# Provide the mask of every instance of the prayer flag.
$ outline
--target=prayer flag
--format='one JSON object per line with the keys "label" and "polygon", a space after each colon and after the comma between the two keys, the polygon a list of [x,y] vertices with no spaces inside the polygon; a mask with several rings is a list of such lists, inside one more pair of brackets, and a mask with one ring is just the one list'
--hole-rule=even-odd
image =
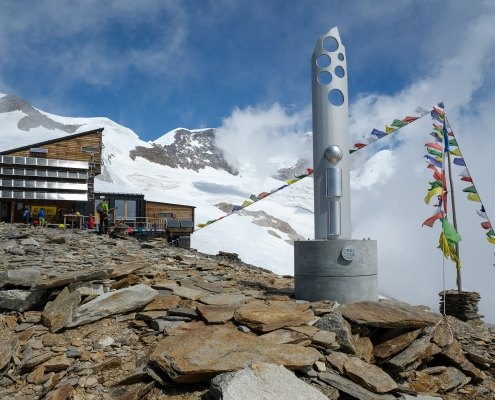
{"label": "prayer flag", "polygon": [[450,154],[456,156],[462,157],[462,155],[459,148],[457,148],[455,149],[450,151]]}
{"label": "prayer flag", "polygon": [[424,158],[427,158],[428,162],[440,168],[442,168],[442,163],[438,161],[434,158],[430,156],[426,155],[425,154]]}
{"label": "prayer flag", "polygon": [[442,180],[442,175],[440,173],[433,164],[430,164],[426,167],[433,170],[434,171],[433,178],[436,180]]}
{"label": "prayer flag", "polygon": [[378,139],[380,139],[388,135],[385,132],[377,130],[378,129],[373,129],[373,132],[372,130],[371,135],[375,135]]}
{"label": "prayer flag", "polygon": [[487,222],[482,222],[481,225],[483,229],[492,229],[492,225],[491,225],[490,221],[485,221]]}
{"label": "prayer flag", "polygon": [[242,208],[244,208],[252,204],[253,204],[253,203],[247,200],[245,200],[242,205]]}
{"label": "prayer flag", "polygon": [[443,129],[438,127],[434,125],[433,131],[437,132],[439,134],[444,135],[444,133]]}
{"label": "prayer flag", "polygon": [[425,146],[431,148],[441,151],[443,151],[443,147],[436,143],[430,142],[429,142],[425,144]]}
{"label": "prayer flag", "polygon": [[470,175],[467,168],[465,168],[459,175],[459,176],[466,177],[470,177]]}
{"label": "prayer flag", "polygon": [[476,193],[472,193],[468,195],[468,200],[474,201],[477,202],[481,202],[481,200],[478,194]]}
{"label": "prayer flag", "polygon": [[444,217],[444,213],[442,212],[439,213],[434,215],[426,220],[422,225],[422,226],[426,225],[432,228],[435,222],[435,221]]}
{"label": "prayer flag", "polygon": [[433,109],[440,115],[444,115],[445,113],[445,111],[441,108],[438,106],[433,106]]}
{"label": "prayer flag", "polygon": [[495,236],[495,231],[494,233],[493,229],[491,229],[485,234],[489,237],[491,237]]}
{"label": "prayer flag", "polygon": [[207,221],[206,225],[209,225],[215,222],[215,220],[209,220],[211,221]]}
{"label": "prayer flag", "polygon": [[439,114],[439,112],[435,110],[432,110],[430,114],[431,114],[432,118],[433,118],[441,124],[443,124],[443,122],[445,118],[444,114]]}
{"label": "prayer flag", "polygon": [[481,217],[487,220],[489,219],[486,212],[485,211],[482,205],[482,210],[479,211],[477,210],[476,209],[476,213]]}
{"label": "prayer flag", "polygon": [[250,201],[251,200],[254,202],[256,202],[260,200],[259,198],[252,194],[250,197]]}
{"label": "prayer flag", "polygon": [[443,182],[441,180],[437,180],[433,182],[429,182],[430,186],[431,184],[431,189],[439,187],[442,187],[443,186]]}
{"label": "prayer flag", "polygon": [[470,177],[463,177],[462,176],[461,181],[465,181],[468,182],[473,183],[472,178]]}
{"label": "prayer flag", "polygon": [[430,201],[433,196],[438,195],[436,196],[441,196],[443,193],[443,188],[441,187],[437,187],[439,188],[436,188],[429,190],[424,200],[428,205]]}
{"label": "prayer flag", "polygon": [[308,168],[307,170],[309,174],[313,174],[314,172],[315,171],[311,168]]}
{"label": "prayer flag", "polygon": [[290,185],[300,180],[298,179],[290,179],[292,180],[288,180],[285,182],[289,185]]}
{"label": "prayer flag", "polygon": [[450,141],[449,139],[449,144],[452,146],[457,146],[458,148],[458,145],[456,139],[451,139]]}
{"label": "prayer flag", "polygon": [[415,111],[416,113],[421,115],[422,116],[423,116],[429,113],[429,111],[419,106],[415,109]]}
{"label": "prayer flag", "polygon": [[408,124],[420,118],[418,117],[406,116],[406,118],[401,121],[406,122],[404,123]]}
{"label": "prayer flag", "polygon": [[240,210],[244,207],[242,206],[234,205],[232,211],[233,212],[235,212]]}
{"label": "prayer flag", "polygon": [[439,151],[432,149],[428,147],[427,149],[428,153],[438,157],[442,157],[443,155],[443,153]]}
{"label": "prayer flag", "polygon": [[358,150],[360,149],[367,146],[369,144],[359,143],[360,142],[356,143],[355,142],[354,147],[357,148]]}
{"label": "prayer flag", "polygon": [[304,175],[295,176],[296,179],[300,179],[299,180],[304,178],[308,176],[308,174],[302,174]]}
{"label": "prayer flag", "polygon": [[448,136],[454,137],[454,133],[451,131],[449,131],[448,134]]}
{"label": "prayer flag", "polygon": [[487,239],[489,243],[494,244],[495,244],[495,238],[492,238],[488,237]]}
{"label": "prayer flag", "polygon": [[206,226],[206,224],[202,223],[198,224],[197,223],[197,227],[202,228]]}
{"label": "prayer flag", "polygon": [[438,143],[443,143],[443,135],[441,135],[436,132],[429,133],[431,134],[429,135],[433,136]]}
{"label": "prayer flag", "polygon": [[463,192],[476,193],[477,193],[476,189],[474,185],[470,186],[462,190]]}
{"label": "prayer flag", "polygon": [[393,123],[390,125],[398,128],[401,128],[407,125],[408,124],[400,120],[396,119],[394,119]]}
{"label": "prayer flag", "polygon": [[463,158],[455,158],[453,162],[455,164],[459,166],[466,166],[465,162]]}
{"label": "prayer flag", "polygon": [[397,128],[393,128],[386,126],[386,133],[389,134],[397,130]]}
{"label": "prayer flag", "polygon": [[457,243],[461,241],[461,237],[457,231],[448,221],[447,217],[442,218],[442,228],[448,243],[448,244],[453,246],[457,244]]}
{"label": "prayer flag", "polygon": [[351,154],[357,151],[357,149],[350,149],[349,152]]}
{"label": "prayer flag", "polygon": [[448,242],[443,231],[442,230],[439,240],[439,246],[443,253],[446,259],[447,258],[448,258],[450,254],[450,250]]}
{"label": "prayer flag", "polygon": [[260,199],[262,199],[270,195],[271,194],[267,192],[264,192],[260,193],[257,197]]}

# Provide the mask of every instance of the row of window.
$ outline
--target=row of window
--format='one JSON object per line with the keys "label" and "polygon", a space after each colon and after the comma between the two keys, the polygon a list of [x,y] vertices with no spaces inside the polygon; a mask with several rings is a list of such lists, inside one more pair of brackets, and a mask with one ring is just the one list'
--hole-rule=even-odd
{"label": "row of window", "polygon": [[36,169],[22,168],[0,167],[0,175],[12,175],[44,177],[52,178],[67,179],[80,179],[88,180],[88,173],[86,172],[65,171],[53,170],[46,170]]}

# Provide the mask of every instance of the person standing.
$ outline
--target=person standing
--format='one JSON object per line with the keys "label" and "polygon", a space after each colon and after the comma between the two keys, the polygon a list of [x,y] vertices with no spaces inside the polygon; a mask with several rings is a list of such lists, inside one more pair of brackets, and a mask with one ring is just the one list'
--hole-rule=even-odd
{"label": "person standing", "polygon": [[58,220],[59,224],[64,224],[64,213],[61,208],[58,208],[57,212]]}
{"label": "person standing", "polygon": [[97,211],[98,211],[100,216],[99,233],[100,235],[104,233],[107,234],[108,232],[108,214],[109,210],[107,202],[105,200],[101,200],[97,207]]}
{"label": "person standing", "polygon": [[39,226],[42,227],[45,225],[45,212],[44,208],[41,208],[38,213]]}
{"label": "person standing", "polygon": [[87,222],[88,229],[93,229],[94,227],[94,219],[92,215],[93,214],[89,214],[88,223]]}

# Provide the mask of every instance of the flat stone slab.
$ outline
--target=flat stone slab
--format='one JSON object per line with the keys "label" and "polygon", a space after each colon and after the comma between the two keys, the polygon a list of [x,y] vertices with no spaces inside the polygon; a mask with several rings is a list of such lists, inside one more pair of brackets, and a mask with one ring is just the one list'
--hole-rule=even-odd
{"label": "flat stone slab", "polygon": [[205,296],[207,293],[203,291],[193,289],[185,287],[180,286],[173,289],[173,293],[178,296],[184,299],[195,300]]}
{"label": "flat stone slab", "polygon": [[308,305],[289,302],[271,302],[269,305],[262,301],[254,301],[240,306],[234,313],[234,319],[239,323],[261,332],[267,332],[286,327],[303,325],[307,324],[315,319],[313,312],[307,309]]}
{"label": "flat stone slab", "polygon": [[392,328],[419,328],[434,325],[440,320],[441,316],[438,314],[417,309],[406,303],[383,300],[378,302],[372,302],[368,301],[342,305],[338,309],[345,318],[359,325],[366,325],[375,327]]}
{"label": "flat stone slab", "polygon": [[178,306],[180,301],[180,297],[173,295],[162,296],[158,297],[146,306],[143,311],[166,311],[170,309]]}
{"label": "flat stone slab", "polygon": [[7,270],[0,274],[0,288],[1,288],[8,284],[18,286],[29,287],[35,282],[41,279],[41,274],[38,269],[30,268],[23,268],[25,269],[13,270]]}
{"label": "flat stone slab", "polygon": [[254,300],[254,298],[243,294],[237,295],[225,295],[220,294],[216,295],[212,295],[203,297],[198,300],[204,304],[213,305],[229,305],[236,306]]}
{"label": "flat stone slab", "polygon": [[[412,342],[412,344],[403,351],[388,361],[387,364],[391,367],[397,369],[401,369],[405,367],[420,358],[423,358],[431,354],[432,355],[436,354],[441,352],[441,349],[433,343],[431,343],[431,336],[426,336],[416,340]],[[432,348],[434,345],[434,351],[430,351]]]}
{"label": "flat stone slab", "polygon": [[319,359],[320,355],[315,349],[290,344],[278,345],[253,335],[240,332],[233,324],[229,323],[222,325],[206,325],[198,323],[189,331],[177,336],[170,336],[160,340],[155,350],[150,357],[150,361],[158,365],[174,381],[180,383],[206,381],[219,374],[245,368],[254,363],[266,363],[282,365],[291,370],[299,369],[312,365]]}
{"label": "flat stone slab", "polygon": [[33,283],[30,290],[35,290],[50,289],[67,285],[71,283],[76,282],[87,281],[110,276],[114,270],[114,268],[104,268],[106,269],[87,270],[71,272],[64,273],[57,277],[49,280],[43,280]]}
{"label": "flat stone slab", "polygon": [[348,377],[366,389],[376,393],[386,393],[397,388],[396,382],[386,373],[376,366],[367,363],[356,357],[352,357],[343,365]]}
{"label": "flat stone slab", "polygon": [[398,332],[397,336],[377,345],[373,349],[373,355],[377,358],[382,359],[387,358],[393,355],[398,353],[408,347],[418,336],[421,333],[422,329],[417,329],[417,330],[402,332]]}
{"label": "flat stone slab", "polygon": [[263,363],[261,364],[253,364],[249,367],[238,371],[219,375],[212,379],[209,393],[212,398],[216,400],[299,400],[328,400],[328,397],[316,389],[296,377],[293,373],[282,366]]}
{"label": "flat stone slab", "polygon": [[14,310],[22,312],[28,310],[33,306],[42,300],[46,297],[46,291],[44,290],[32,291],[16,289],[10,290],[4,290],[0,291],[0,308],[5,308],[10,310]]}
{"label": "flat stone slab", "polygon": [[308,336],[300,332],[283,329],[279,329],[266,334],[260,336],[261,339],[267,340],[273,343],[280,344],[296,344],[308,340]]}
{"label": "flat stone slab", "polygon": [[339,375],[332,373],[327,373],[323,372],[318,374],[318,379],[339,390],[359,400],[382,400],[395,399],[395,397],[387,395],[383,395],[374,393],[364,388],[350,380]]}
{"label": "flat stone slab", "polygon": [[157,297],[158,292],[145,285],[140,284],[130,287],[106,293],[87,303],[77,308],[73,313],[71,322],[66,326],[72,327],[90,323],[108,316],[124,313],[143,307]]}
{"label": "flat stone slab", "polygon": [[216,304],[212,305],[202,304],[198,304],[197,309],[199,313],[208,324],[222,324],[227,322],[233,318],[236,307],[229,305]]}
{"label": "flat stone slab", "polygon": [[48,327],[52,333],[59,331],[67,325],[71,320],[73,312],[81,301],[81,295],[79,291],[69,292],[69,290],[66,286],[53,302],[46,307],[42,314],[42,318],[44,325]]}
{"label": "flat stone slab", "polygon": [[324,317],[320,318],[314,326],[320,329],[328,332],[332,332],[336,334],[336,340],[340,347],[341,351],[351,354],[355,354],[356,350],[355,341],[352,335],[351,327],[347,321],[343,318],[341,312],[335,312],[330,314],[326,314]]}

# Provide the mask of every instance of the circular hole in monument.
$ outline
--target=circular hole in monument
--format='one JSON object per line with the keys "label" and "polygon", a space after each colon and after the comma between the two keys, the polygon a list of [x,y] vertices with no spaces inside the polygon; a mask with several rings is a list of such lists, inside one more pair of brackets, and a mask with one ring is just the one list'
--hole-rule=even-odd
{"label": "circular hole in monument", "polygon": [[318,83],[322,85],[328,85],[332,80],[332,75],[328,72],[324,71],[319,74],[317,80],[318,78]]}
{"label": "circular hole in monument", "polygon": [[344,70],[341,66],[337,66],[334,71],[337,77],[342,78],[343,78],[345,74]]}
{"label": "circular hole in monument", "polygon": [[344,59],[344,55],[341,53],[338,54],[338,59],[341,61],[345,60]]}
{"label": "circular hole in monument", "polygon": [[331,62],[331,60],[329,56],[327,55],[320,55],[317,59],[316,63],[318,67],[323,68],[325,68],[329,66]]}
{"label": "circular hole in monument", "polygon": [[344,97],[341,91],[337,89],[334,89],[329,92],[328,97],[329,102],[334,106],[341,106],[344,102]]}
{"label": "circular hole in monument", "polygon": [[328,36],[330,37],[325,38],[323,42],[323,47],[326,51],[331,52],[333,52],[337,50],[339,46],[338,42],[337,41],[334,37]]}

